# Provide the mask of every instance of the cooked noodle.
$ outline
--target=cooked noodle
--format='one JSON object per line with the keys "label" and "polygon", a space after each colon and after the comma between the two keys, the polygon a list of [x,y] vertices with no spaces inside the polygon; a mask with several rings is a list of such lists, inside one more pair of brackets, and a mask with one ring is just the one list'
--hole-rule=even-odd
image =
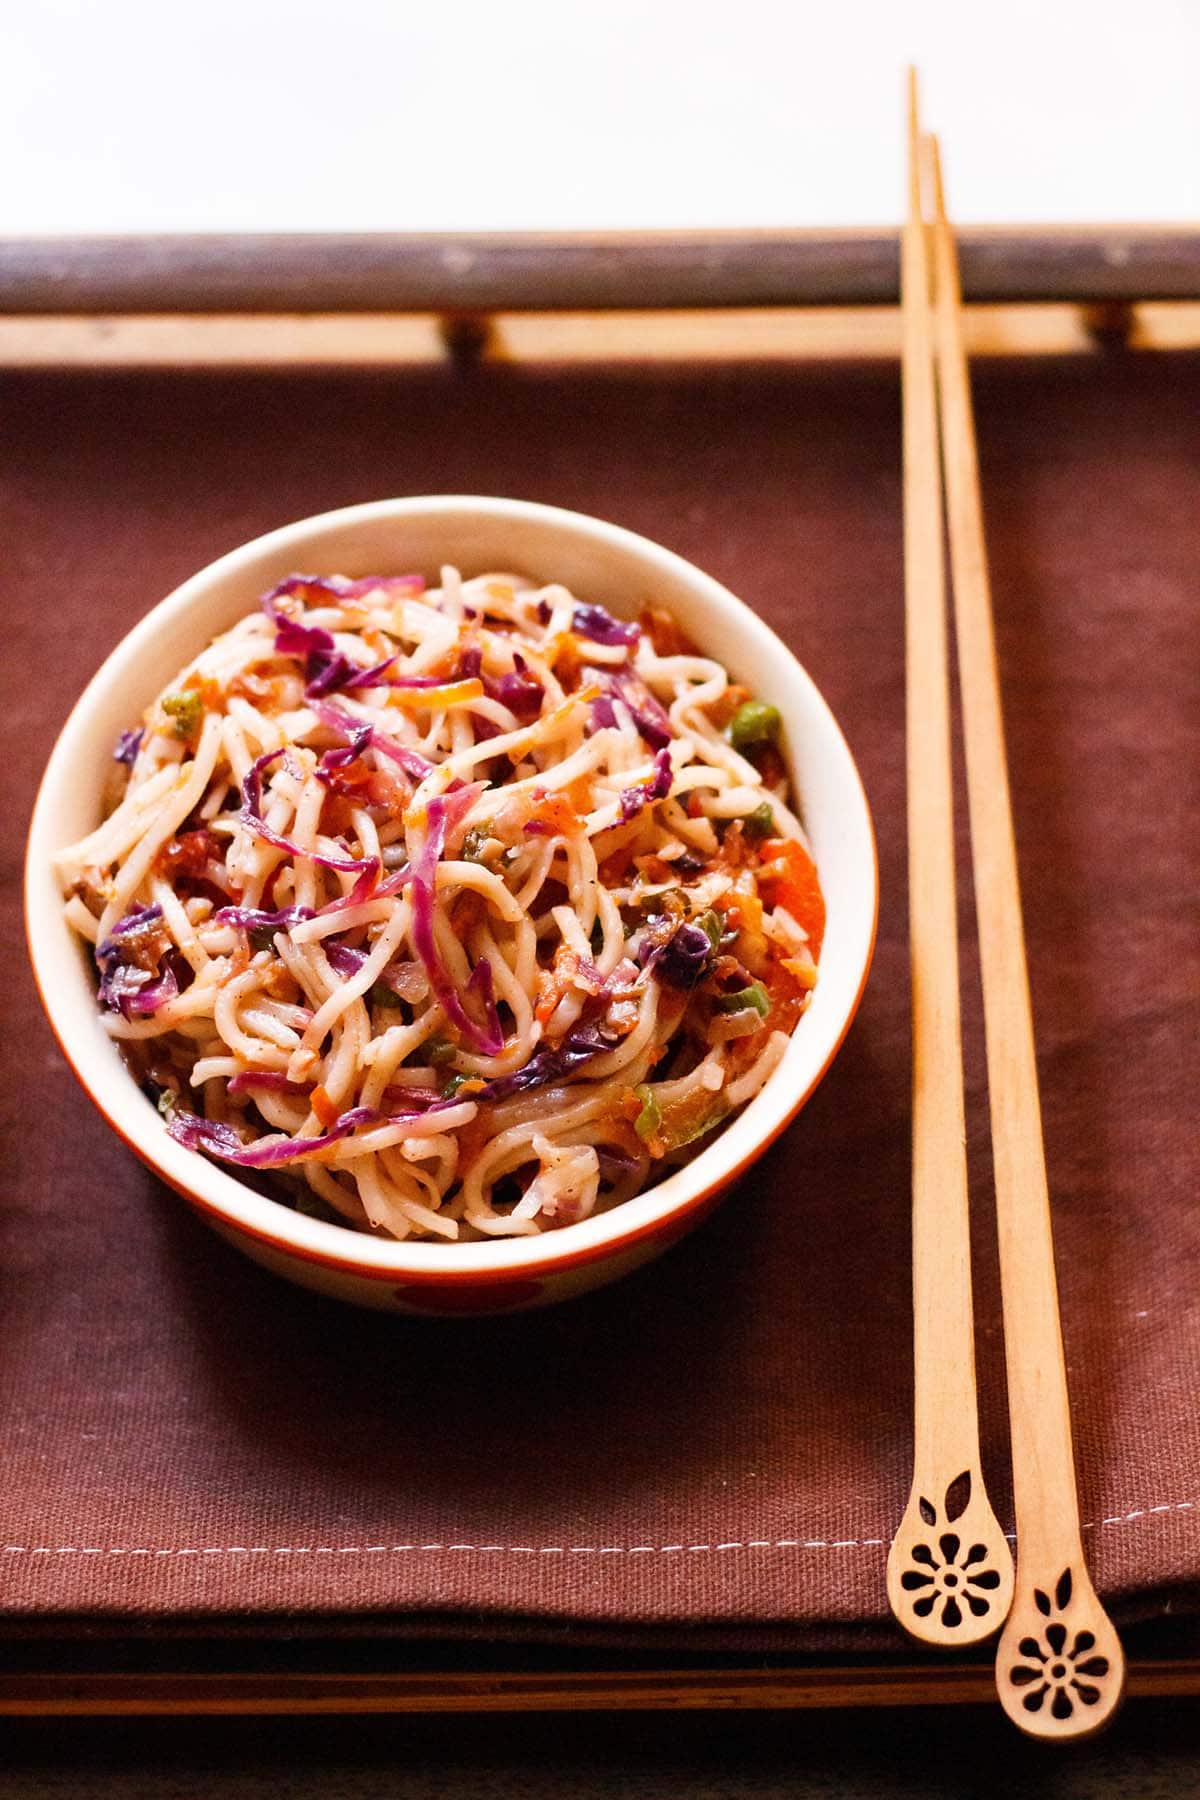
{"label": "cooked noodle", "polygon": [[692,1153],[766,1082],[812,994],[824,923],[824,903],[799,822],[789,808],[775,709],[749,696],[656,610],[632,626],[554,586],[445,568],[435,589],[415,577],[290,577],[203,652],[120,740],[124,787],[104,823],[58,859],[69,921],[97,958],[103,1019],[181,1143],[239,1167],[280,1173],[279,1196],[306,1212],[394,1238],[475,1239],[558,1229],[622,1201]]}

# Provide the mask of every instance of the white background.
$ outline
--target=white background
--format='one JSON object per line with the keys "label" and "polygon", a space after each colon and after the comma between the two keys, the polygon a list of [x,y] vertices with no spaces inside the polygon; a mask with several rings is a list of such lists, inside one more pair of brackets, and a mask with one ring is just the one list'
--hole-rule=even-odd
{"label": "white background", "polygon": [[952,209],[964,221],[1188,221],[1200,217],[1200,0],[990,0],[875,0],[875,4],[797,0],[424,0],[21,0],[9,0],[4,37],[0,232],[238,229],[445,229],[863,224],[895,220],[901,199],[901,72],[910,58],[922,67],[926,120],[942,134]]}

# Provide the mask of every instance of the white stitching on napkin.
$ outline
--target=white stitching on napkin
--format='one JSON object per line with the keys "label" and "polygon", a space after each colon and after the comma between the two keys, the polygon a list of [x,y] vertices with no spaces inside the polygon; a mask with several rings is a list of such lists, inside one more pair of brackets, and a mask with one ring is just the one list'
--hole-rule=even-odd
{"label": "white stitching on napkin", "polygon": [[[727,1540],[715,1544],[619,1545],[524,1545],[453,1543],[273,1546],[265,1545],[152,1548],[144,1547],[56,1546],[7,1544],[2,1547],[5,1554],[43,1556],[200,1556],[417,1554],[459,1552],[478,1554],[561,1555],[630,1555],[802,1549],[809,1550],[887,1548],[887,1539],[804,1540],[788,1538],[776,1540]],[[1089,1531],[1137,1521],[1156,1514],[1194,1510],[1199,1503],[1189,1500],[1136,1509],[1083,1524],[1081,1530]]]}
{"label": "white stitching on napkin", "polygon": [[441,1543],[383,1545],[297,1546],[220,1546],[160,1548],[115,1546],[107,1548],[100,1547],[3,1545],[3,1553],[14,1555],[168,1556],[319,1555],[344,1555],[458,1552],[530,1555],[563,1555],[568,1554],[615,1555],[723,1552],[732,1550],[877,1548],[886,1547],[886,1539],[854,1540],[770,1540],[728,1541],[713,1545],[707,1544],[570,1546],[501,1544]]}

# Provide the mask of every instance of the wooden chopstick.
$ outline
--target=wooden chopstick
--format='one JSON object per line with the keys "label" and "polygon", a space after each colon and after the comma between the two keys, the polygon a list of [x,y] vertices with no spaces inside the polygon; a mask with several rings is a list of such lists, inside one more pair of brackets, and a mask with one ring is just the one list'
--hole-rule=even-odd
{"label": "wooden chopstick", "polygon": [[921,206],[916,77],[909,73],[908,215],[902,238],[902,353],[907,705],[907,779],[913,1056],[912,1179],[915,1410],[913,1487],[888,1558],[888,1600],[898,1621],[912,1636],[942,1647],[967,1646],[995,1633],[1007,1613],[1013,1589],[1012,1554],[988,1501],[981,1470],[975,1369],[959,988],[945,579],[928,242]]}
{"label": "wooden chopstick", "polygon": [[1082,1549],[1016,852],[1009,784],[956,249],[945,206],[938,141],[925,139],[924,156],[932,198],[938,388],[983,994],[1008,1381],[1018,1553],[1015,1598],[998,1650],[997,1678],[1002,1705],[1022,1729],[1040,1736],[1065,1738],[1088,1733],[1103,1724],[1121,1697],[1125,1669],[1119,1640],[1093,1589]]}

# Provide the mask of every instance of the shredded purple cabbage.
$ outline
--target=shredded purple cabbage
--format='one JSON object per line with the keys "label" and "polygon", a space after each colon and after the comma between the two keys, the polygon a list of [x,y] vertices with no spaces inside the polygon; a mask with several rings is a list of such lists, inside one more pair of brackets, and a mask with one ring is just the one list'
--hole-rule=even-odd
{"label": "shredded purple cabbage", "polygon": [[456,680],[477,679],[482,681],[485,695],[505,706],[519,719],[530,719],[540,712],[544,696],[543,684],[530,673],[524,656],[514,651],[514,668],[499,677],[488,676],[482,672],[482,653],[478,646],[469,646],[461,652],[455,673]]}
{"label": "shredded purple cabbage", "polygon": [[372,861],[358,878],[350,891],[321,908],[317,916],[326,917],[362,904],[369,900],[390,897],[401,891],[411,878],[411,871],[407,865],[393,873],[384,880],[378,881],[379,864]]}
{"label": "shredded purple cabbage", "polygon": [[575,973],[598,994],[604,992],[606,984],[605,979],[596,963],[590,958],[577,954],[575,958]]}
{"label": "shredded purple cabbage", "polygon": [[340,976],[348,979],[358,974],[366,961],[368,953],[343,944],[333,939],[325,939],[322,945],[326,958],[334,972]]}
{"label": "shredded purple cabbage", "polygon": [[702,927],[694,923],[682,923],[666,944],[648,959],[647,966],[652,963],[659,978],[671,986],[686,991],[696,986],[708,968],[712,953],[712,942]]}
{"label": "shredded purple cabbage", "polygon": [[292,574],[279,582],[262,597],[260,604],[269,617],[276,617],[276,600],[297,597],[307,601],[311,593],[336,603],[363,597],[377,591],[415,595],[424,592],[425,584],[423,577],[414,574],[384,577],[368,577],[353,580],[337,576],[324,577],[316,575]]}
{"label": "shredded purple cabbage", "polygon": [[306,677],[305,694],[308,699],[318,698],[350,686],[352,677],[360,667],[338,650],[328,657],[309,658],[306,664]]}
{"label": "shredded purple cabbage", "polygon": [[[322,948],[331,967],[337,975],[348,979],[358,974],[368,959],[368,952],[344,944],[336,939],[331,938],[323,941]],[[377,979],[380,984],[399,994],[400,990],[397,984],[397,971],[389,965],[382,970]]]}
{"label": "shredded purple cabbage", "polygon": [[383,681],[384,673],[396,662],[398,653],[393,653],[391,656],[367,668],[357,669],[353,675],[342,684],[347,691],[382,685],[402,685],[399,680]]}
{"label": "shredded purple cabbage", "polygon": [[445,1112],[447,1107],[461,1107],[463,1100],[473,1100],[473,1094],[453,1094],[447,1100],[433,1087],[384,1087],[383,1096],[390,1105],[395,1104],[409,1112]]}
{"label": "shredded purple cabbage", "polygon": [[282,749],[265,752],[253,762],[242,785],[243,806],[240,815],[240,824],[265,841],[293,856],[309,859],[318,865],[331,870],[357,874],[377,869],[379,865],[374,858],[334,857],[315,849],[307,849],[270,829],[262,817],[263,770],[285,753]]}
{"label": "shredded purple cabbage", "polygon": [[640,972],[638,964],[626,955],[616,966],[604,980],[600,993],[603,998],[610,999],[615,995],[629,989],[637,980]]}
{"label": "shredded purple cabbage", "polygon": [[231,1096],[257,1088],[297,1097],[306,1096],[311,1092],[311,1085],[294,1082],[280,1071],[247,1069],[241,1071],[227,1081],[226,1092]]}
{"label": "shredded purple cabbage", "polygon": [[473,1097],[480,1101],[496,1102],[569,1075],[592,1059],[613,1050],[615,1040],[605,1037],[595,1025],[576,1026],[557,1046],[540,1049],[519,1069],[510,1074],[488,1082],[482,1091]]}
{"label": "shredded purple cabbage", "polygon": [[279,654],[305,659],[305,689],[307,697],[316,697],[340,686],[356,672],[357,666],[338,650],[332,634],[323,628],[306,625],[281,612],[269,603],[272,597],[267,595],[262,602],[264,609],[276,625],[275,651]]}
{"label": "shredded purple cabbage", "polygon": [[637,643],[641,634],[638,624],[618,620],[602,606],[597,604],[576,604],[573,614],[572,628],[575,633],[607,647],[624,646],[628,647]]}
{"label": "shredded purple cabbage", "polygon": [[663,749],[670,741],[672,734],[668,715],[640,678],[630,670],[618,670],[608,675],[611,688],[624,703],[641,735],[654,749]]}
{"label": "shredded purple cabbage", "polygon": [[361,1106],[340,1115],[326,1133],[312,1138],[285,1138],[272,1142],[244,1143],[232,1126],[203,1118],[177,1108],[168,1122],[168,1133],[187,1149],[202,1150],[217,1158],[250,1168],[270,1168],[280,1166],[339,1141],[361,1126],[378,1123],[386,1117],[374,1109]]}
{"label": "shredded purple cabbage", "polygon": [[448,1098],[441,1096],[437,1089],[403,1085],[396,1085],[385,1088],[383,1097],[386,1102],[399,1105],[404,1111],[420,1113],[435,1110],[443,1110],[452,1105],[457,1105],[474,1096],[452,1096]]}
{"label": "shredded purple cabbage", "polygon": [[95,952],[97,961],[105,959],[117,949],[117,940],[142,929],[151,923],[162,919],[162,909],[157,903],[144,906],[136,906],[114,924],[105,940],[98,945]]}
{"label": "shredded purple cabbage", "polygon": [[328,784],[343,770],[356,760],[372,744],[373,728],[365,723],[355,726],[349,743],[324,752],[316,772],[319,779]]}
{"label": "shredded purple cabbage", "polygon": [[279,654],[309,659],[330,657],[336,652],[333,636],[324,628],[308,626],[275,609],[267,607],[268,614],[276,625],[275,649]]}
{"label": "shredded purple cabbage", "polygon": [[615,727],[617,722],[611,699],[607,694],[602,694],[592,701],[590,709],[590,720],[593,730]]}
{"label": "shredded purple cabbage", "polygon": [[125,961],[129,938],[162,920],[162,909],[156,904],[135,908],[115,923],[109,934],[96,948],[94,954],[100,973],[98,996],[103,1005],[127,1019],[150,1015],[178,996],[180,991],[177,976],[169,964],[155,972]]}
{"label": "shredded purple cabbage", "polygon": [[124,731],[120,734],[113,755],[113,760],[128,767],[132,767],[141,746],[144,736],[144,727]]}
{"label": "shredded purple cabbage", "polygon": [[468,787],[446,795],[432,797],[427,806],[427,826],[421,838],[419,850],[411,862],[412,940],[433,992],[451,1024],[473,1051],[486,1057],[498,1054],[504,1043],[497,1030],[492,1032],[491,1019],[483,1030],[470,1017],[436,947],[434,932],[434,896],[437,866],[446,844],[447,832],[478,798],[479,787]]}
{"label": "shredded purple cabbage", "polygon": [[276,930],[289,930],[293,926],[315,916],[313,908],[301,906],[293,906],[276,911],[231,906],[221,908],[213,915],[214,923],[231,925],[249,931],[269,929]]}
{"label": "shredded purple cabbage", "polygon": [[293,575],[262,596],[260,606],[276,626],[275,652],[305,659],[305,690],[307,698],[317,698],[338,690],[378,685],[383,671],[395,660],[395,656],[364,670],[338,650],[332,634],[320,627],[308,626],[278,609],[277,600],[297,595],[306,600],[312,591],[339,603],[382,588],[386,590],[398,587],[409,593],[422,591],[424,584],[418,577],[372,578],[351,582],[341,578]]}
{"label": "shredded purple cabbage", "polygon": [[405,1118],[409,1112],[443,1112],[450,1107],[460,1107],[467,1100],[473,1100],[473,1094],[439,1094],[434,1087],[409,1087],[399,1084],[394,1087],[384,1087],[383,1096],[389,1105],[398,1105],[400,1112],[389,1112],[386,1118]]}
{"label": "shredded purple cabbage", "polygon": [[544,689],[540,681],[529,671],[520,653],[514,655],[514,670],[498,678],[485,678],[485,690],[489,696],[505,706],[519,719],[528,720],[537,716],[541,709],[544,697]]}
{"label": "shredded purple cabbage", "polygon": [[[342,652],[335,648],[333,640],[328,633],[320,632],[320,636],[329,637],[329,647],[308,653],[305,665],[305,694],[308,699],[318,698],[347,686],[358,666]],[[314,631],[308,635],[317,636],[318,632]]]}
{"label": "shredded purple cabbage", "polygon": [[623,790],[620,797],[620,823],[627,823],[647,805],[669,796],[673,776],[670,752],[665,746],[657,752],[655,758],[655,772],[648,780]]}
{"label": "shredded purple cabbage", "polygon": [[612,1184],[637,1171],[640,1166],[637,1158],[610,1145],[596,1144],[595,1147],[602,1178]]}
{"label": "shredded purple cabbage", "polygon": [[[445,1110],[467,1101],[498,1102],[568,1076],[614,1048],[615,1041],[593,1024],[575,1027],[558,1045],[537,1051],[519,1071],[489,1082],[476,1094],[443,1096],[431,1089],[395,1085],[385,1090],[385,1099],[404,1108],[398,1114],[362,1107],[343,1113],[323,1135],[313,1138],[282,1139],[267,1143],[245,1143],[232,1127],[176,1108],[168,1123],[169,1134],[183,1146],[244,1167],[267,1168],[281,1166],[332,1144],[362,1126],[400,1122],[436,1110]],[[288,1081],[282,1073],[247,1070],[234,1077],[227,1086],[231,1094],[252,1090],[256,1086],[279,1092],[304,1094],[310,1091]],[[637,1164],[622,1153],[606,1147],[597,1153],[616,1175],[630,1172]],[[481,996],[490,984],[490,970],[477,986]]]}
{"label": "shredded purple cabbage", "polygon": [[[431,1096],[429,1102],[398,1113],[384,1113],[374,1108],[358,1107],[341,1114],[325,1133],[313,1138],[284,1138],[271,1141],[245,1143],[231,1126],[176,1108],[168,1121],[168,1132],[181,1146],[245,1167],[260,1169],[279,1167],[322,1149],[346,1137],[359,1128],[377,1124],[389,1125],[417,1119],[424,1112],[446,1109],[462,1103],[456,1099]],[[252,1077],[242,1085],[253,1086],[252,1072],[245,1072]]]}
{"label": "shredded purple cabbage", "polygon": [[394,762],[415,781],[420,782],[430,773],[434,765],[414,751],[400,744],[394,739],[363,721],[320,701],[311,708],[323,725],[347,738],[350,753],[341,764],[327,760],[340,752],[327,752],[321,763],[326,767],[342,766],[369,748],[374,749]]}
{"label": "shredded purple cabbage", "polygon": [[486,1023],[486,1041],[489,1047],[483,1054],[498,1055],[502,1051],[504,1040],[494,995],[493,973],[490,961],[486,958],[480,958],[473,969],[467,984],[466,993],[478,995],[484,1011]]}
{"label": "shredded purple cabbage", "polygon": [[98,990],[100,1001],[112,1011],[119,1011],[125,1019],[150,1015],[178,996],[180,989],[175,973],[168,967],[156,977],[149,972],[132,965],[117,962],[103,971]]}
{"label": "shredded purple cabbage", "polygon": [[[336,974],[346,979],[351,979],[360,972],[368,958],[368,952],[342,943],[334,937],[322,941],[322,948],[329,964]],[[389,965],[383,969],[377,979],[380,984],[399,994],[400,990],[397,984],[398,972]]]}

